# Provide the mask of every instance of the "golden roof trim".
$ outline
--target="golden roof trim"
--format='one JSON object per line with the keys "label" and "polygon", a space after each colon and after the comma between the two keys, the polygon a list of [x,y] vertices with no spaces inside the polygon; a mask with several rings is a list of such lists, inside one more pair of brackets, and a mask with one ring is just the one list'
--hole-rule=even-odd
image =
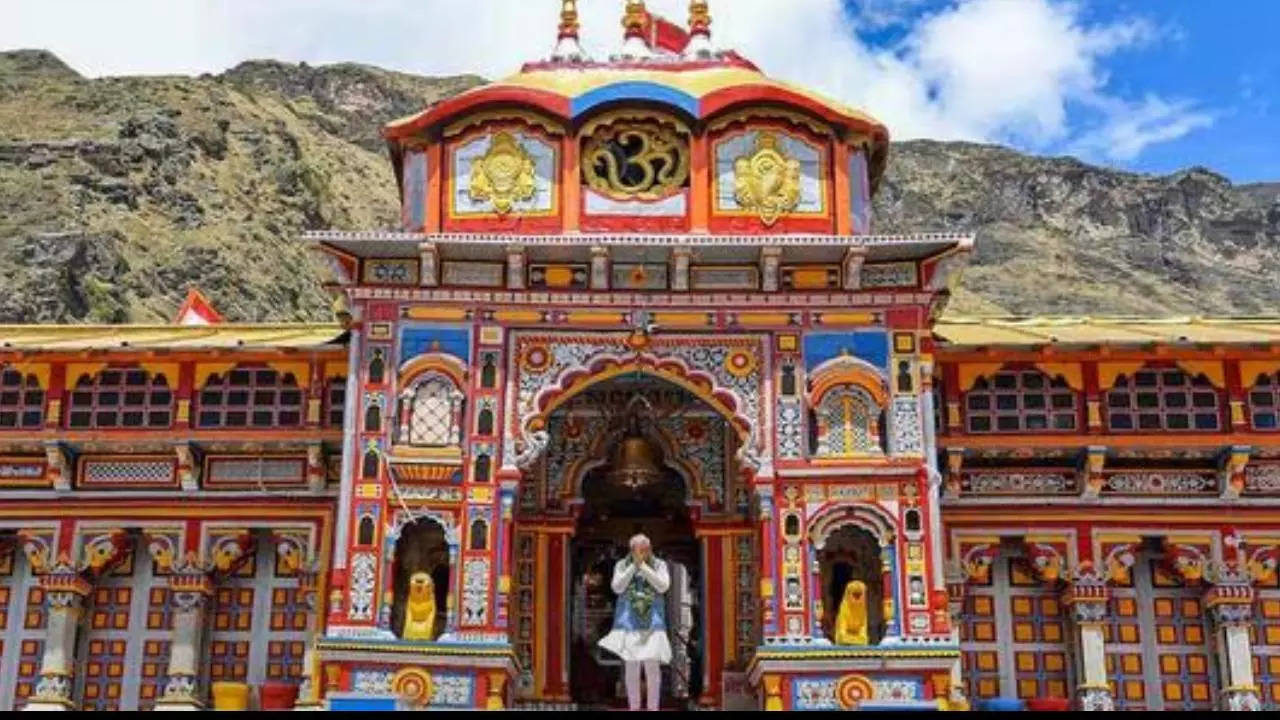
{"label": "golden roof trim", "polygon": [[1063,345],[1230,344],[1263,344],[1280,343],[1280,316],[1208,316],[1186,315],[1159,317],[1125,316],[1083,316],[1009,316],[995,317],[963,316],[945,317],[934,325],[933,332],[943,345],[958,346],[998,345],[1003,346]]}
{"label": "golden roof trim", "polygon": [[296,348],[314,348],[337,344],[337,340],[346,331],[336,323],[265,323],[256,324],[177,325],[163,324],[121,325],[0,325],[0,351],[45,351],[181,349],[246,349],[279,347]]}

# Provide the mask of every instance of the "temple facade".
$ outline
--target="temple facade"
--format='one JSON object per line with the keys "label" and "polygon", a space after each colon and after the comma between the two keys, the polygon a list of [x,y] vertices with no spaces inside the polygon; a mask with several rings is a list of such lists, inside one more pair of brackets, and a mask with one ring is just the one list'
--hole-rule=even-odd
{"label": "temple facade", "polygon": [[670,571],[664,614],[673,657],[662,669],[662,706],[685,709],[1254,709],[1280,707],[1280,319],[942,318],[946,302],[975,244],[966,234],[873,235],[872,199],[889,159],[888,130],[871,116],[768,78],[746,58],[713,45],[706,1],[692,0],[687,26],[670,23],[627,1],[618,54],[592,59],[580,47],[575,2],[564,1],[554,53],[504,80],[467,91],[383,128],[403,204],[400,229],[315,231],[304,238],[331,264],[334,324],[228,324],[195,292],[173,326],[0,326],[0,709],[599,709],[625,706],[621,661],[597,645],[615,618],[611,570],[641,532]]}

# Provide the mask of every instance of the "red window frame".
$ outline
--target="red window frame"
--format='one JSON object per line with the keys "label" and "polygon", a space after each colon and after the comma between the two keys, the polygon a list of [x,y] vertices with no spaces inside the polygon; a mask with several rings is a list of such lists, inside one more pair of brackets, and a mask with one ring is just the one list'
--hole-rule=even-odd
{"label": "red window frame", "polygon": [[176,394],[163,373],[152,373],[143,368],[135,366],[106,367],[93,375],[83,374],[67,387],[64,428],[71,430],[166,429],[173,427]]}
{"label": "red window frame", "polygon": [[29,430],[42,428],[44,417],[45,390],[40,387],[38,378],[32,374],[25,374],[11,367],[0,365],[0,431],[13,430]]}
{"label": "red window frame", "polygon": [[1256,431],[1272,432],[1280,430],[1280,372],[1266,374],[1260,374],[1249,389],[1247,398],[1251,428]]}
{"label": "red window frame", "polygon": [[1105,400],[1107,427],[1109,432],[1218,432],[1222,430],[1222,393],[1203,374],[1193,375],[1175,367],[1152,367],[1148,366],[1130,374],[1120,375],[1113,386],[1105,392]]}
{"label": "red window frame", "polygon": [[211,375],[201,389],[197,399],[196,426],[200,429],[257,429],[302,426],[305,415],[306,394],[292,373],[283,373],[271,367],[246,365],[237,367],[224,373]]}
{"label": "red window frame", "polygon": [[970,389],[964,393],[963,401],[965,429],[970,434],[1026,433],[1069,433],[1078,431],[1080,424],[1080,395],[1060,376],[1053,376],[1034,368],[1007,367],[991,375],[978,378]]}

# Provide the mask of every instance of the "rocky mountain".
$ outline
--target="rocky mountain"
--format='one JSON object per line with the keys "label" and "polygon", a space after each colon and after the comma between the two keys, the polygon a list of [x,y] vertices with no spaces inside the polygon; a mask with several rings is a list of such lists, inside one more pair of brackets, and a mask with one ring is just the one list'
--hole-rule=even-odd
{"label": "rocky mountain", "polygon": [[[263,61],[247,62],[219,75],[85,79],[46,51],[0,52],[0,289],[0,322],[166,322],[191,284],[200,287],[227,317],[241,321],[330,319],[329,302],[321,287],[326,270],[297,238],[304,229],[393,227],[398,217],[396,190],[378,127],[482,81],[474,76],[427,78],[351,64],[316,67]],[[993,146],[915,141],[893,145],[888,174],[877,197],[877,232],[964,230],[978,233],[978,251],[952,302],[950,313],[1239,314],[1275,313],[1280,300],[1280,184],[1236,186],[1208,170],[1196,168],[1161,178],[1092,167],[1071,158],[1034,157]]]}

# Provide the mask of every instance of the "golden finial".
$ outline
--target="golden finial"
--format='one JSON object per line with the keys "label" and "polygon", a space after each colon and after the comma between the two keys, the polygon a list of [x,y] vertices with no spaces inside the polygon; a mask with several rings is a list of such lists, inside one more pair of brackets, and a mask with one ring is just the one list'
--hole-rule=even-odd
{"label": "golden finial", "polygon": [[560,16],[559,33],[559,38],[564,39],[569,38],[578,39],[579,27],[579,18],[576,6],[576,0],[562,0],[562,8]]}
{"label": "golden finial", "polygon": [[710,34],[711,17],[707,0],[690,0],[689,11],[689,28],[690,40],[685,50],[686,56],[701,57],[708,57],[713,54],[710,42]]}
{"label": "golden finial", "polygon": [[691,35],[696,34],[704,34],[709,35],[710,31],[711,17],[707,0],[691,0],[689,8],[689,31]]}
{"label": "golden finial", "polygon": [[562,0],[562,5],[557,42],[550,58],[554,61],[582,62],[588,59],[579,43],[579,32],[580,26],[577,8],[577,0]]}
{"label": "golden finial", "polygon": [[625,11],[624,17],[622,23],[625,30],[625,38],[637,37],[643,38],[643,30],[647,16],[647,10],[643,0],[628,0]]}

